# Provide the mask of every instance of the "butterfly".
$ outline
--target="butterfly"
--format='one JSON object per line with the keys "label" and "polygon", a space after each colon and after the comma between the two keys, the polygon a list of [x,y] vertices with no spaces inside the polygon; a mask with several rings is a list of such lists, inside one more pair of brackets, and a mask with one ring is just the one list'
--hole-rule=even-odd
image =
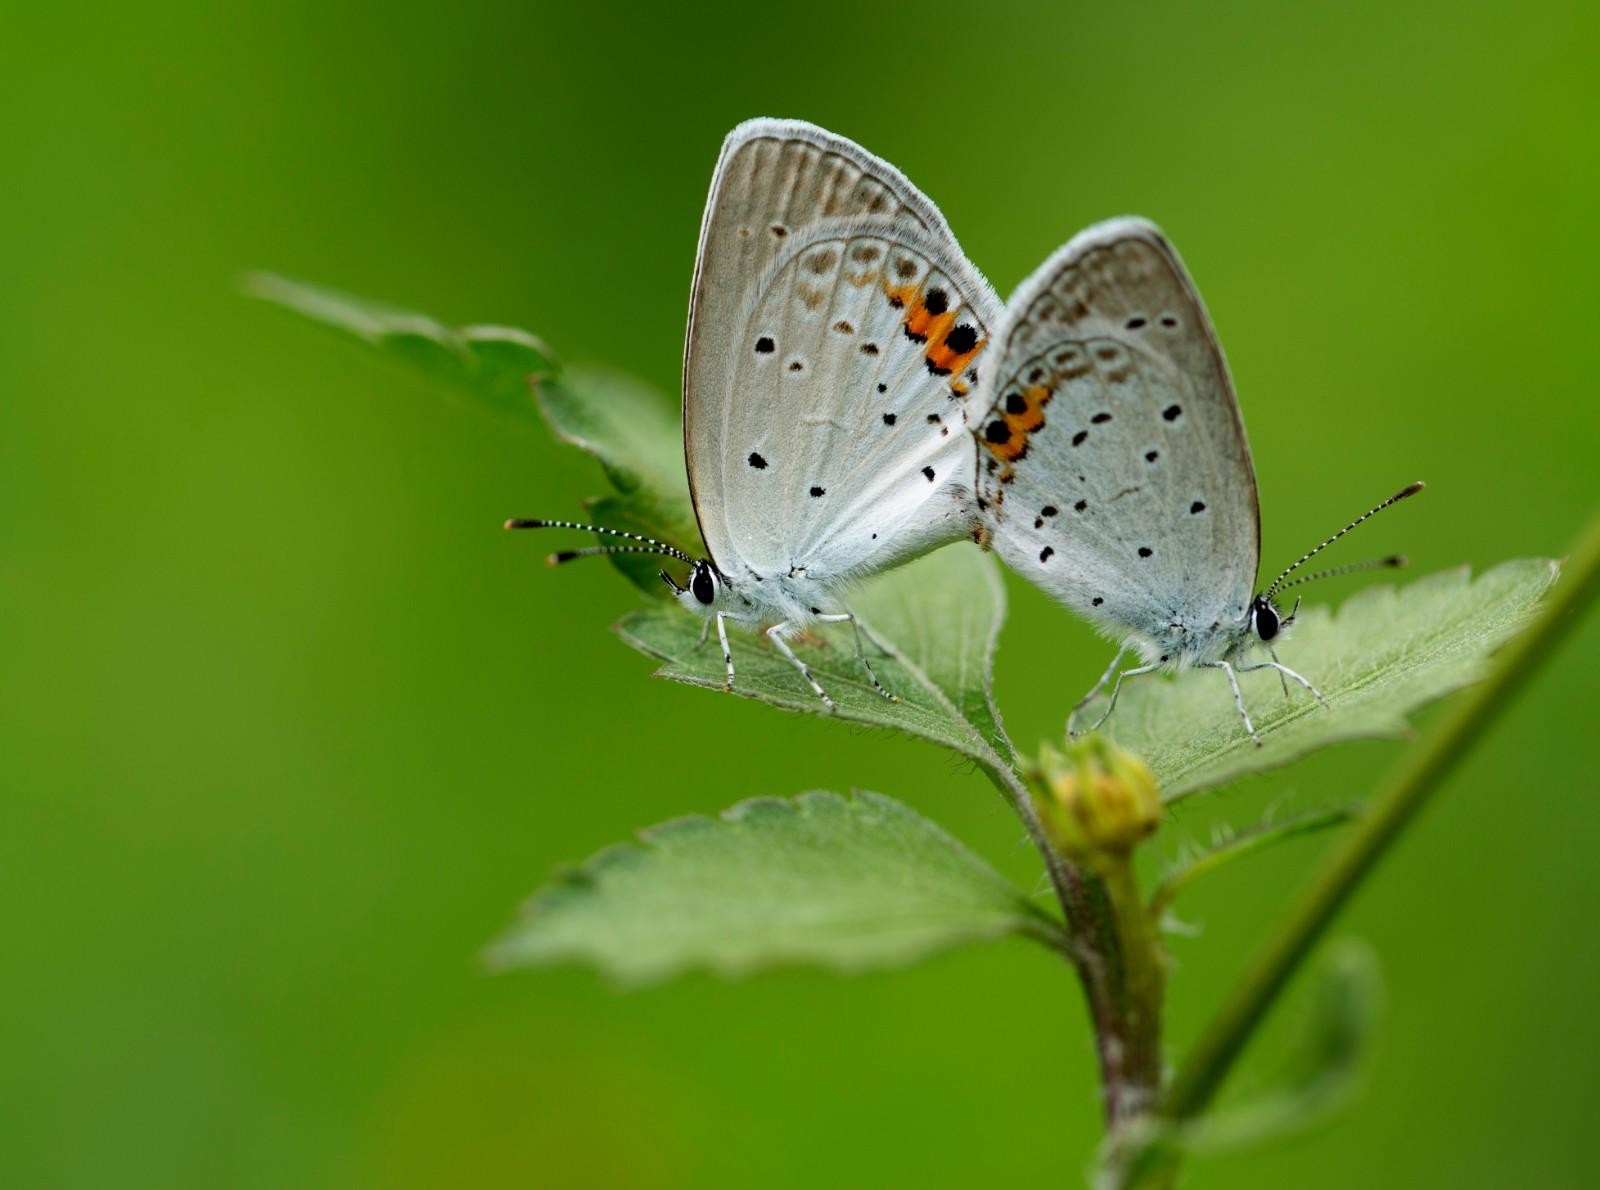
{"label": "butterfly", "polygon": [[685,459],[694,510],[708,556],[702,559],[644,536],[563,521],[513,520],[507,527],[587,529],[633,542],[557,553],[552,561],[612,552],[659,553],[690,565],[686,583],[660,572],[681,604],[706,618],[701,640],[716,625],[730,690],[736,678],[726,625],[759,626],[830,711],[835,704],[791,646],[792,637],[811,624],[851,623],[857,659],[875,690],[894,701],[874,675],[862,644],[862,630],[841,597],[853,583],[973,534],[977,454],[970,431],[980,358],[1001,315],[1000,299],[963,254],[942,215],[897,169],[846,139],[804,122],[758,118],[740,125],[726,139],[712,181],[695,264],[684,366],[683,412]]}
{"label": "butterfly", "polygon": [[[1415,482],[1361,516],[1280,573],[1265,590],[1253,594],[1260,559],[1258,495],[1248,442],[1223,352],[1205,307],[1176,252],[1153,223],[1122,217],[1090,227],[1053,254],[1009,299],[980,398],[984,413],[977,435],[984,451],[976,497],[993,548],[1009,566],[1122,644],[1110,666],[1069,717],[1069,734],[1078,716],[1110,684],[1109,701],[1095,728],[1109,718],[1125,680],[1164,670],[1211,667],[1224,673],[1247,735],[1260,744],[1235,675],[1260,668],[1278,672],[1286,697],[1291,679],[1323,701],[1311,682],[1279,661],[1273,643],[1293,624],[1299,601],[1286,616],[1274,600],[1281,591],[1334,574],[1406,563],[1398,555],[1289,580],[1300,566],[1369,517],[1422,490]],[[1129,652],[1137,653],[1140,664],[1119,668]],[[1265,648],[1267,659],[1251,659],[1257,645]]]}
{"label": "butterfly", "polygon": [[[1223,354],[1205,309],[1178,256],[1153,224],[1128,217],[1093,226],[1053,254],[1004,306],[961,250],[939,210],[894,167],[846,139],[804,122],[763,119],[742,123],[727,138],[712,181],[695,267],[685,359],[683,405],[686,469],[706,559],[640,535],[566,521],[510,520],[508,528],[577,528],[633,541],[553,554],[553,562],[618,551],[664,554],[691,566],[684,585],[661,572],[680,603],[716,625],[731,690],[735,677],[726,624],[760,625],[830,710],[835,705],[788,642],[810,623],[851,623],[858,661],[880,695],[855,619],[840,599],[850,584],[968,536],[1123,645],[1069,722],[1111,684],[1105,722],[1125,680],[1157,671],[1206,666],[1224,671],[1247,734],[1260,744],[1235,673],[1268,667],[1322,697],[1307,679],[1280,663],[1271,646],[1295,621],[1273,602],[1278,591],[1336,573],[1405,563],[1397,556],[1286,581],[1299,566],[1368,517],[1422,488],[1414,483],[1312,550],[1252,597],[1259,560],[1259,508],[1249,448]],[[1270,661],[1248,659],[1257,642],[1266,645]],[[1129,650],[1140,654],[1141,665],[1119,669]]]}

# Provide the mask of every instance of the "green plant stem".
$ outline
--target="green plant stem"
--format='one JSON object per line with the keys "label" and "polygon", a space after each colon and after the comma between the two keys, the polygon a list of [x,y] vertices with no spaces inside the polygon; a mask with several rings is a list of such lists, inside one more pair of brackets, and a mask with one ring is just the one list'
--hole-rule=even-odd
{"label": "green plant stem", "polygon": [[1144,903],[1129,853],[1110,856],[1100,871],[1106,890],[1116,941],[1119,977],[1116,1038],[1121,1051],[1121,1066],[1125,1087],[1115,1101],[1108,1098],[1108,1117],[1113,1130],[1151,1109],[1160,1090],[1162,1069],[1161,1050],[1162,1001],[1165,981],[1164,961],[1155,924]]}
{"label": "green plant stem", "polygon": [[1531,627],[1507,644],[1486,679],[1450,707],[1383,782],[1350,835],[1340,844],[1198,1040],[1172,1082],[1161,1113],[1175,1122],[1191,1118],[1206,1108],[1266,1012],[1349,897],[1446,776],[1456,767],[1501,709],[1551,652],[1600,590],[1600,518],[1593,518],[1567,561],[1564,574]]}
{"label": "green plant stem", "polygon": [[1120,959],[1117,929],[1104,884],[1094,873],[1067,860],[1050,840],[1027,789],[1014,771],[1000,763],[981,767],[1023,823],[1043,862],[1065,919],[1066,944],[1061,950],[1078,975],[1093,1028],[1100,1071],[1104,1113],[1108,1129],[1127,1116],[1132,1105],[1149,1106],[1149,1091],[1138,1088],[1128,1062],[1129,1047],[1125,1038],[1126,1024],[1119,1005]]}

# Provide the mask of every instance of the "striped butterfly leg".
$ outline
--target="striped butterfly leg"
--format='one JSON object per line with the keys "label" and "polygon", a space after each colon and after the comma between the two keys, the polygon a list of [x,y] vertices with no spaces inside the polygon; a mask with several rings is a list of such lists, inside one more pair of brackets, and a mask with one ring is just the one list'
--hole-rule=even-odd
{"label": "striped butterfly leg", "polygon": [[1117,674],[1105,712],[1087,729],[1075,732],[1070,729],[1071,718],[1069,715],[1069,735],[1074,736],[1097,730],[1109,719],[1115,708],[1121,687],[1125,680],[1159,671],[1161,667],[1160,663],[1153,663],[1126,669]]}
{"label": "striped butterfly leg", "polygon": [[[1229,682],[1236,708],[1244,724],[1247,733],[1256,746],[1260,747],[1262,742],[1254,727],[1245,705],[1235,672],[1235,667],[1225,660],[1219,660],[1214,662],[1200,663],[1199,668],[1218,668],[1224,672]],[[1262,668],[1253,666],[1239,668]]]}
{"label": "striped butterfly leg", "polygon": [[[735,671],[725,623],[727,618],[726,613],[718,611],[715,616],[717,630],[726,668],[725,691],[732,692],[734,685]],[[710,619],[706,621],[708,631]]]}
{"label": "striped butterfly leg", "polygon": [[1121,661],[1128,651],[1124,648],[1115,655],[1105,671],[1091,689],[1077,702],[1069,713],[1067,721],[1067,733],[1069,737],[1080,734],[1073,726],[1074,721],[1083,711],[1100,693],[1116,674]]}
{"label": "striped butterfly leg", "polygon": [[[875,691],[892,703],[899,703],[900,699],[881,685],[867,659],[863,646],[864,633],[853,613],[846,612],[831,614],[822,614],[817,617],[818,621],[824,623],[834,623],[849,622],[853,629],[855,649],[857,660],[866,673]],[[874,646],[882,650],[882,646],[873,640]]]}
{"label": "striped butterfly leg", "polygon": [[798,657],[790,647],[785,638],[798,630],[796,625],[788,621],[783,621],[767,629],[767,636],[777,650],[792,664],[798,669],[813,691],[822,701],[830,713],[837,711],[836,704],[815,679],[806,663]]}

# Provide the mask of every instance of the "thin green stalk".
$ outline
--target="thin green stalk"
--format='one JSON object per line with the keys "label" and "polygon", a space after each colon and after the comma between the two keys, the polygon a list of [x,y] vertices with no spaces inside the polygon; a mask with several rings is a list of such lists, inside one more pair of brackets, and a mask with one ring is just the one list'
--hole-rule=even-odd
{"label": "thin green stalk", "polygon": [[1108,857],[1100,872],[1107,891],[1116,936],[1120,981],[1118,1042],[1124,1050],[1122,1065],[1127,1085],[1109,1118],[1114,1129],[1152,1108],[1159,1090],[1162,1072],[1161,1049],[1162,1004],[1165,981],[1164,959],[1154,920],[1145,907],[1129,853]]}
{"label": "thin green stalk", "polygon": [[1165,877],[1150,898],[1149,915],[1158,922],[1179,894],[1193,882],[1232,860],[1290,837],[1313,833],[1349,822],[1357,816],[1355,811],[1347,807],[1337,807],[1250,829],[1226,840]]}
{"label": "thin green stalk", "polygon": [[1177,1122],[1204,1111],[1270,1006],[1349,897],[1445,777],[1453,770],[1516,691],[1549,655],[1600,589],[1600,519],[1598,515],[1588,526],[1566,564],[1564,574],[1533,625],[1504,648],[1487,678],[1450,707],[1380,786],[1365,813],[1279,927],[1195,1045],[1171,1085],[1161,1112]]}

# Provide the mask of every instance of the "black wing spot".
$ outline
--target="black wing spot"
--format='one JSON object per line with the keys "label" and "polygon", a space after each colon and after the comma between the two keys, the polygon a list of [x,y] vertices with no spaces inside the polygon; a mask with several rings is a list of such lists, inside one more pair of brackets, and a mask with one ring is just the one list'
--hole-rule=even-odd
{"label": "black wing spot", "polygon": [[756,340],[755,347],[755,352],[763,354],[772,353],[775,349],[775,342],[770,336],[761,336]]}
{"label": "black wing spot", "polygon": [[1057,515],[1058,509],[1052,505],[1046,505],[1040,510],[1040,517],[1053,517]]}
{"label": "black wing spot", "polygon": [[1143,316],[1137,316],[1127,320],[1125,324],[1126,329],[1135,330],[1142,328],[1146,325],[1147,321]]}
{"label": "black wing spot", "polygon": [[1145,453],[1146,462],[1154,463],[1159,457],[1159,451],[1153,449]]}
{"label": "black wing spot", "polygon": [[922,469],[922,473],[930,483],[934,481],[936,472],[932,466],[927,466]]}
{"label": "black wing spot", "polygon": [[804,371],[805,364],[802,360],[796,359],[788,363],[788,370],[793,373]]}
{"label": "black wing spot", "polygon": [[788,229],[780,224],[774,224],[769,228],[773,235],[779,238],[785,237],[788,233]]}
{"label": "black wing spot", "polygon": [[1162,326],[1168,328],[1175,328],[1178,324],[1177,318],[1171,315],[1164,315],[1159,320]]}
{"label": "black wing spot", "polygon": [[1102,605],[1105,600],[1101,597],[1095,597],[1091,602],[1093,606],[1097,607]]}
{"label": "black wing spot", "polygon": [[1027,410],[1026,400],[1018,393],[1009,393],[1005,399],[1005,407],[1007,412],[1015,415],[1023,413]]}
{"label": "black wing spot", "polygon": [[1103,424],[1112,420],[1112,413],[1102,411],[1096,414],[1090,419],[1093,424]]}
{"label": "black wing spot", "polygon": [[1043,563],[1047,562],[1049,558],[1053,555],[1054,551],[1052,547],[1047,546],[1039,553],[1039,561]]}
{"label": "black wing spot", "polygon": [[1086,510],[1088,501],[1081,499],[1074,504],[1074,510],[1080,513]]}
{"label": "black wing spot", "polygon": [[940,424],[942,419],[939,414],[928,414],[926,420],[928,424]]}
{"label": "black wing spot", "polygon": [[875,356],[879,354],[878,344],[869,342],[861,345],[860,350],[863,354],[870,356]]}
{"label": "black wing spot", "polygon": [[952,329],[945,338],[944,343],[947,348],[959,355],[965,354],[970,351],[977,345],[978,332],[973,326],[963,323]]}
{"label": "black wing spot", "polygon": [[1011,431],[1004,421],[998,419],[989,423],[985,430],[985,437],[989,442],[998,444],[1009,441],[1011,435]]}
{"label": "black wing spot", "polygon": [[1164,409],[1162,415],[1165,420],[1169,422],[1176,420],[1180,415],[1182,411],[1180,405],[1174,404]]}
{"label": "black wing spot", "polygon": [[768,466],[767,462],[761,454],[753,451],[749,455],[747,460],[750,467],[754,469],[760,470],[764,469]]}
{"label": "black wing spot", "polygon": [[[1140,546],[1137,552],[1139,557],[1146,558],[1152,556],[1153,550],[1147,546]],[[816,494],[816,490],[814,488],[812,493]]]}
{"label": "black wing spot", "polygon": [[1080,446],[1088,437],[1088,430],[1081,430],[1073,436],[1071,441],[1074,447]]}
{"label": "black wing spot", "polygon": [[882,416],[883,423],[887,426],[891,426],[895,425],[897,419],[897,415],[893,413],[884,413]]}
{"label": "black wing spot", "polygon": [[887,385],[884,383],[877,383],[876,390],[879,394],[883,394],[887,392]]}
{"label": "black wing spot", "polygon": [[809,488],[809,495],[814,498],[819,498],[825,495],[825,488],[814,485]]}
{"label": "black wing spot", "polygon": [[936,288],[928,291],[925,296],[923,304],[929,314],[938,315],[945,313],[948,308],[948,296],[944,290]]}
{"label": "black wing spot", "polygon": [[1190,506],[1189,510],[1191,514],[1197,514],[1205,510],[1206,506],[1204,502],[1196,500]]}
{"label": "black wing spot", "polygon": [[839,320],[834,324],[833,329],[839,333],[848,335],[854,333],[854,326],[847,320]]}

